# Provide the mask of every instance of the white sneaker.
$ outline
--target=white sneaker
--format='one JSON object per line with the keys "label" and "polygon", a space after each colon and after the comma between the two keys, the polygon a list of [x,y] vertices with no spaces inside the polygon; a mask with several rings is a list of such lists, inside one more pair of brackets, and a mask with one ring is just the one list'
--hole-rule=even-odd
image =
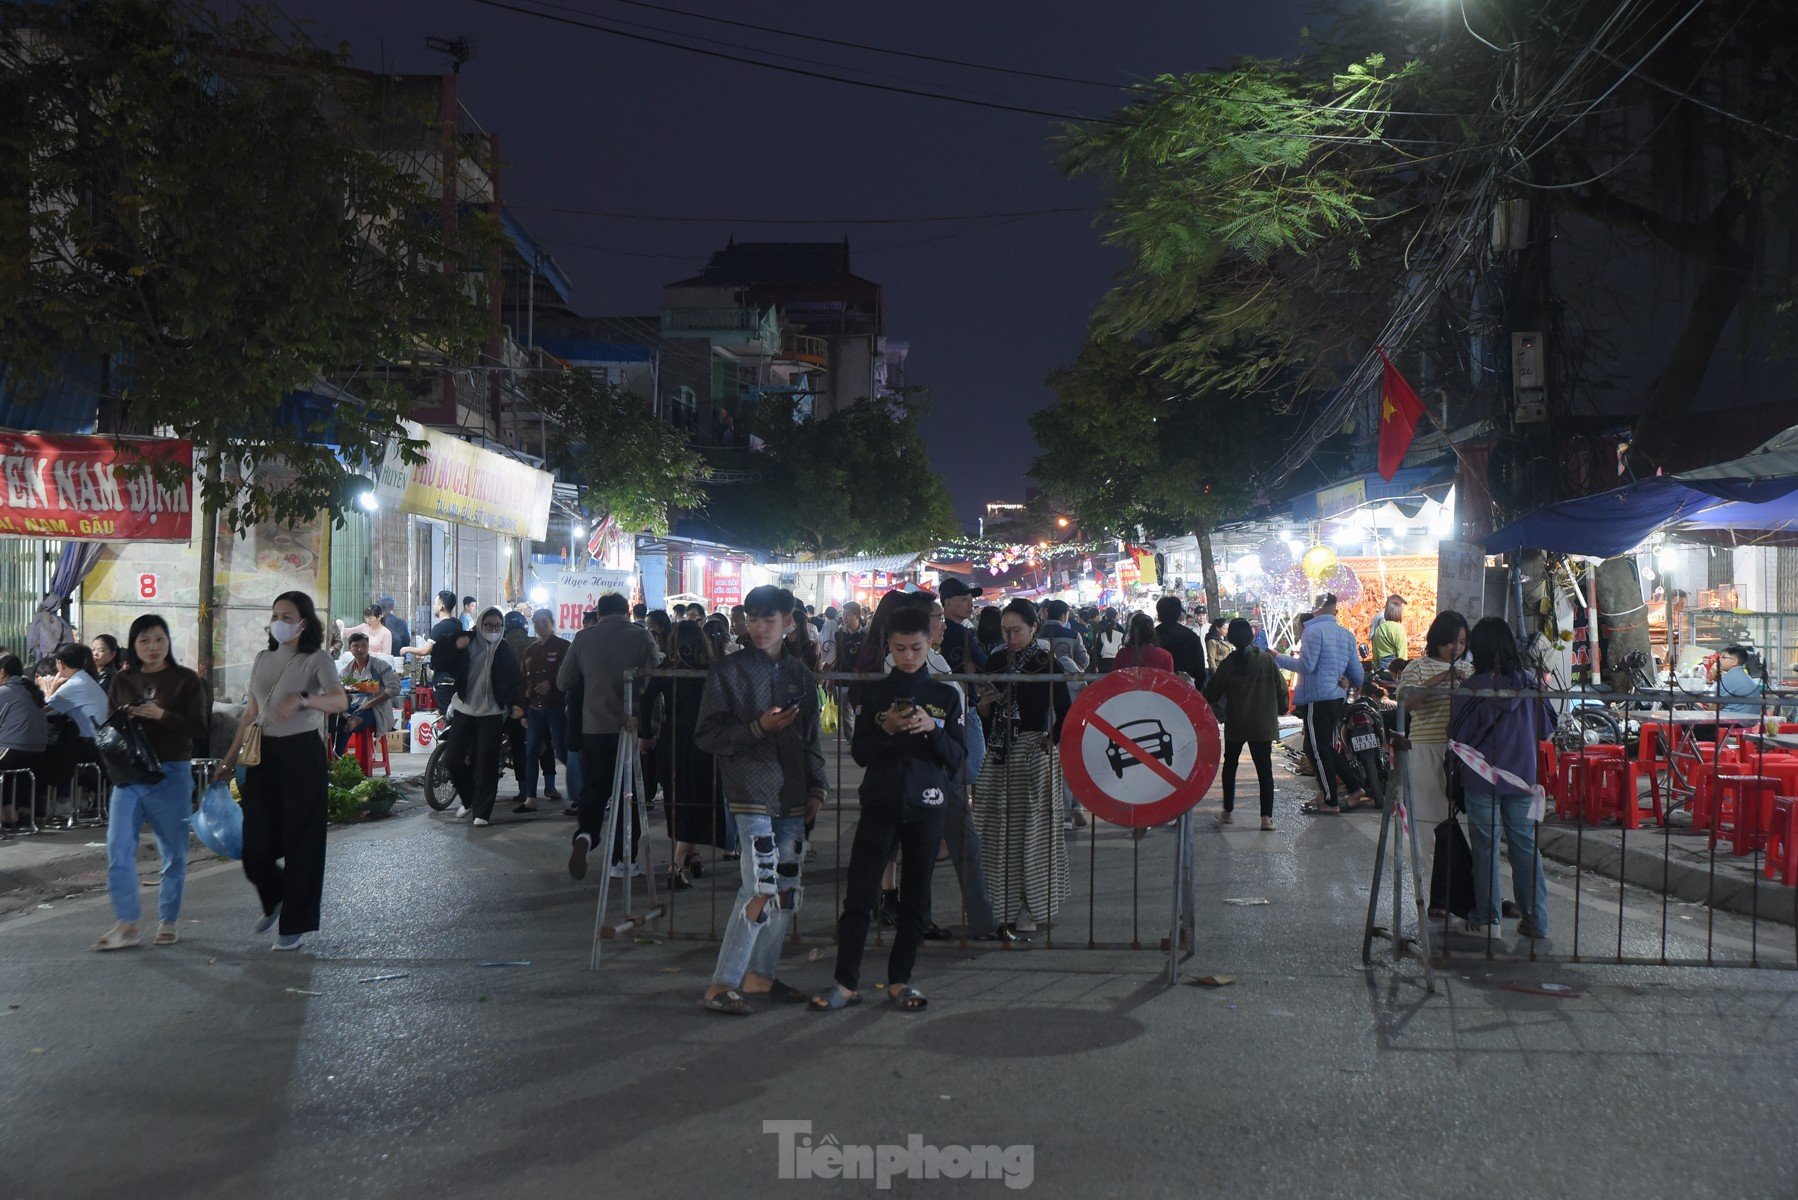
{"label": "white sneaker", "polygon": [[471,811],[469,807],[465,805],[459,805],[454,814],[454,819],[460,820],[465,819],[469,816]]}
{"label": "white sneaker", "polygon": [[482,818],[475,818],[472,823],[472,827],[477,828],[484,828],[488,827],[492,824],[488,819]]}
{"label": "white sneaker", "polygon": [[281,935],[270,949],[276,952],[289,952],[301,950],[304,944],[304,936],[299,934],[293,935]]}
{"label": "white sneaker", "polygon": [[612,863],[608,871],[608,879],[621,879],[625,877],[625,871],[624,864],[620,863]]}
{"label": "white sneaker", "polygon": [[1029,910],[1025,909],[1020,911],[1013,927],[1020,932],[1033,932],[1037,930],[1038,926]]}

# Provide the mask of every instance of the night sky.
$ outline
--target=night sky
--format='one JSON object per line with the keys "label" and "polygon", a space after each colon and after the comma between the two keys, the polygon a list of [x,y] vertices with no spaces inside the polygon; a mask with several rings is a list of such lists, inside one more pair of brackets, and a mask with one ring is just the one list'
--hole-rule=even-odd
{"label": "night sky", "polygon": [[[1051,399],[1043,377],[1078,351],[1089,313],[1121,259],[1100,245],[1089,212],[945,225],[752,225],[742,218],[861,218],[1047,209],[1095,203],[1101,193],[1091,182],[1069,183],[1050,164],[1048,119],[861,89],[637,43],[458,0],[280,0],[321,45],[349,41],[359,66],[436,73],[447,61],[423,46],[425,35],[474,34],[478,52],[463,71],[463,103],[503,143],[506,199],[574,280],[576,310],[598,316],[657,312],[662,284],[691,274],[730,236],[748,240],[851,240],[853,269],[885,286],[887,336],[909,341],[908,382],[932,386],[936,405],[924,428],[932,459],[969,523],[987,500],[1020,498],[1034,447],[1025,418]],[[1292,49],[1304,19],[1304,0],[1121,0],[1117,3],[923,0],[884,5],[798,0],[750,5],[711,0],[666,0],[668,6],[915,52],[1095,80],[1124,82]],[[1111,111],[1121,95],[1100,88],[987,73],[785,39],[598,0],[567,0],[569,8],[815,60],[792,65],[909,87],[982,93],[996,102],[1092,115]],[[735,223],[647,223],[549,213],[555,207],[738,218]]]}

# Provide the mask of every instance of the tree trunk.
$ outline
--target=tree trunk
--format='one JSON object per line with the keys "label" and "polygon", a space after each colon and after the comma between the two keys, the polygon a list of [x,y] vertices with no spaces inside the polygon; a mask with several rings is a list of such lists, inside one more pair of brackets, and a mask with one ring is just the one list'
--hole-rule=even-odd
{"label": "tree trunk", "polygon": [[212,685],[211,673],[215,663],[215,600],[218,510],[216,490],[221,473],[221,451],[216,445],[202,451],[206,456],[202,489],[199,572],[198,576],[196,672],[208,686]]}
{"label": "tree trunk", "polygon": [[1598,566],[1596,578],[1601,630],[1607,639],[1603,667],[1603,679],[1619,691],[1633,690],[1629,673],[1622,665],[1625,656],[1636,650],[1652,658],[1645,603],[1642,596],[1641,581],[1633,558],[1621,557],[1606,560]]}
{"label": "tree trunk", "polygon": [[1209,526],[1200,524],[1195,533],[1200,551],[1202,578],[1206,601],[1208,619],[1216,619],[1220,614],[1221,604],[1217,574]]}

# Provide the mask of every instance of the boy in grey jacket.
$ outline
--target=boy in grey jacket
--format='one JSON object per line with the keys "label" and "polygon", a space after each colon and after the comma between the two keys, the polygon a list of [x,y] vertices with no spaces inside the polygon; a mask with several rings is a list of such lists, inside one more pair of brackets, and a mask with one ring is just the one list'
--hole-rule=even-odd
{"label": "boy in grey jacket", "polygon": [[748,1015],[747,993],[802,1002],[807,996],[775,979],[780,951],[803,891],[800,877],[807,820],[815,817],[827,794],[825,759],[819,742],[818,678],[796,658],[784,653],[783,635],[787,616],[794,611],[794,596],[787,590],[765,585],[754,589],[744,599],[749,647],[716,663],[706,683],[693,735],[699,748],[714,755],[739,840],[741,880],[712,980],[700,1003],[707,1010],[732,1015]]}

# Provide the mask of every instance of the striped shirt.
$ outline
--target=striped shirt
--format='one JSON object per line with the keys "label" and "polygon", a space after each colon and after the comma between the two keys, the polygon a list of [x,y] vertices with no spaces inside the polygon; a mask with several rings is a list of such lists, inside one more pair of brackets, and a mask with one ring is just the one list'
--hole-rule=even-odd
{"label": "striped shirt", "polygon": [[[1408,736],[1415,743],[1446,743],[1450,692],[1447,684],[1441,684],[1435,689],[1440,695],[1417,691],[1405,691],[1402,698],[1408,717]],[[1400,689],[1415,689],[1434,684],[1447,672],[1455,667],[1457,680],[1466,676],[1465,667],[1443,662],[1433,657],[1426,656],[1411,661],[1399,677]]]}

